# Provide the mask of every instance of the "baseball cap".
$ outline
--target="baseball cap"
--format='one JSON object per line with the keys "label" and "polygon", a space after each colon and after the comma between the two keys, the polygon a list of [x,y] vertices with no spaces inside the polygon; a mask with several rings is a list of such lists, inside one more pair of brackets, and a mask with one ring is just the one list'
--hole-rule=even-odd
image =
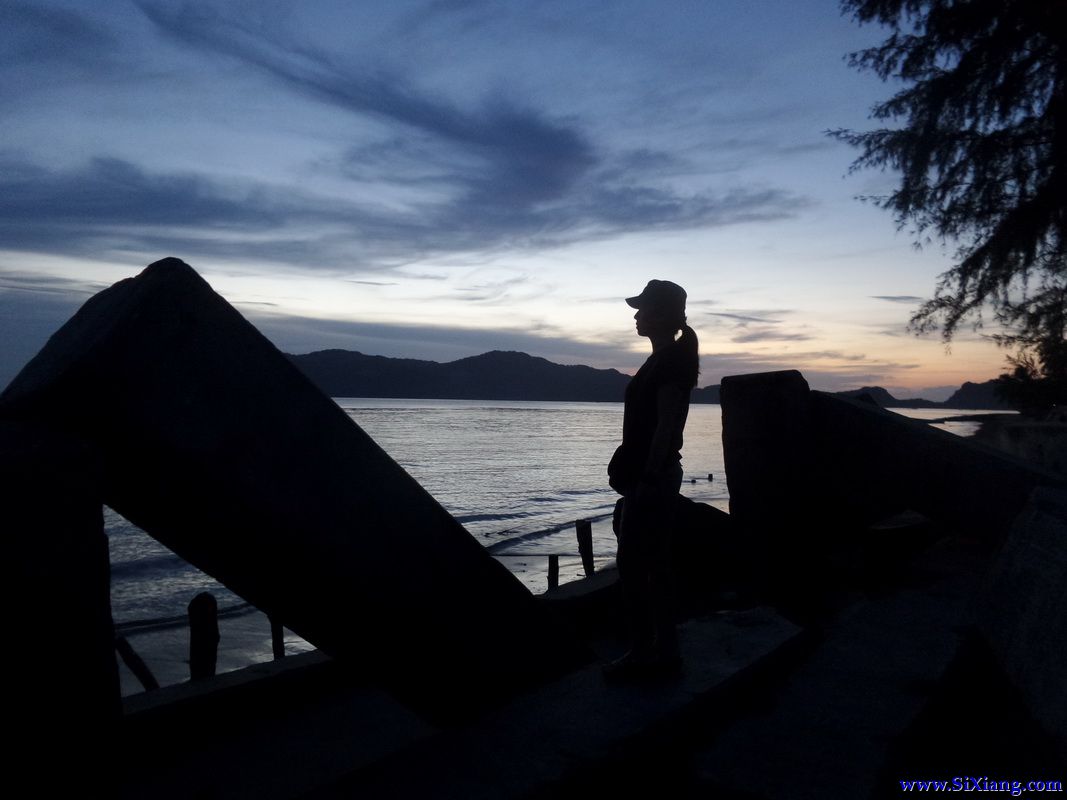
{"label": "baseball cap", "polygon": [[670,281],[654,279],[649,281],[641,293],[637,296],[626,298],[627,304],[636,309],[644,308],[651,310],[674,311],[684,313],[687,294],[682,287]]}

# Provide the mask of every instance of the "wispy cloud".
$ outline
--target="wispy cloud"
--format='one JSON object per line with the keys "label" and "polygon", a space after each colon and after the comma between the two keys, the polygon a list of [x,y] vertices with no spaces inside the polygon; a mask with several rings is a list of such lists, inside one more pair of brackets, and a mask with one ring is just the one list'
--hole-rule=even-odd
{"label": "wispy cloud", "polygon": [[89,281],[77,282],[70,279],[25,271],[0,268],[0,291],[12,291],[27,292],[42,295],[56,295],[66,297],[73,297],[81,295],[89,295],[106,288],[107,284],[100,282]]}
{"label": "wispy cloud", "polygon": [[779,321],[768,317],[775,312],[754,312],[745,314],[729,312],[705,312],[708,316],[743,323],[774,323]]}
{"label": "wispy cloud", "polygon": [[332,224],[334,228],[362,213],[365,234],[389,226],[370,211],[349,208],[262,184],[228,184],[192,173],[150,173],[125,160],[97,157],[79,168],[50,169],[16,159],[9,154],[0,158],[0,247],[5,249],[62,253],[100,258],[121,251],[238,257],[300,262],[313,266],[323,257],[336,264],[340,241],[293,230],[297,226]]}
{"label": "wispy cloud", "polygon": [[794,369],[802,373],[812,388],[836,391],[886,383],[899,371],[917,369],[919,364],[867,357],[866,355],[833,350],[815,350],[811,351],[783,352],[701,353],[702,383],[719,383],[724,376]]}
{"label": "wispy cloud", "polygon": [[749,343],[769,341],[810,341],[813,337],[807,334],[787,332],[775,327],[767,326],[760,327],[749,327],[730,338],[732,342],[739,343]]}
{"label": "wispy cloud", "polygon": [[[691,229],[778,220],[795,215],[809,203],[804,197],[771,186],[741,185],[682,191],[671,182],[675,176],[692,177],[684,157],[650,148],[617,149],[595,139],[576,117],[559,118],[525,101],[494,94],[479,102],[457,102],[373,63],[356,65],[274,26],[203,3],[166,4],[134,0],[151,27],[186,55],[224,60],[268,80],[293,99],[314,101],[347,117],[380,121],[378,137],[337,145],[333,155],[309,161],[308,169],[329,170],[329,181],[308,180],[302,188],[259,180],[240,180],[187,168],[141,166],[137,158],[98,153],[77,166],[58,166],[14,152],[0,152],[0,248],[136,261],[170,252],[190,257],[294,264],[308,268],[378,271],[433,258],[486,258],[504,251],[536,251],[636,232]],[[36,51],[63,51],[86,62],[85,71],[99,75],[108,53],[122,51],[114,33],[76,13],[14,2],[1,8],[22,64]],[[381,186],[408,189],[404,201],[379,199]],[[438,10],[465,9],[470,5],[445,3]]]}
{"label": "wispy cloud", "polygon": [[912,304],[919,303],[923,301],[922,297],[907,295],[894,295],[890,296],[884,295],[876,295],[871,298],[897,303]]}
{"label": "wispy cloud", "polygon": [[328,53],[304,43],[286,41],[203,4],[187,3],[178,8],[140,0],[137,5],[160,31],[190,47],[243,62],[267,74],[297,93],[308,95],[347,112],[374,115],[467,150],[481,157],[488,170],[468,176],[469,202],[486,205],[502,194],[516,194],[527,203],[554,198],[596,164],[595,148],[579,130],[550,120],[533,110],[521,108],[500,98],[486,103],[479,109],[467,110],[421,92],[398,76],[380,72],[361,72],[344,65]]}
{"label": "wispy cloud", "polygon": [[7,270],[0,272],[0,341],[4,342],[0,350],[0,391],[43,346],[49,337],[64,324],[98,287],[90,283]]}
{"label": "wispy cloud", "polygon": [[117,43],[115,35],[105,27],[75,11],[16,0],[6,0],[0,6],[0,66],[49,63],[91,67],[90,74],[98,75],[112,62]]}
{"label": "wispy cloud", "polygon": [[[167,178],[179,198],[172,226],[241,223],[254,232],[279,215],[288,223],[297,217],[345,227],[345,231],[299,235],[270,249],[281,258],[359,261],[366,264],[396,263],[437,254],[541,249],[628,232],[718,226],[780,219],[795,215],[808,200],[774,187],[734,186],[712,191],[682,192],[669,186],[669,165],[680,175],[686,171],[676,156],[649,149],[616,152],[596,141],[574,119],[561,120],[527,103],[495,94],[478,103],[459,104],[376,65],[355,66],[320,48],[202,3],[174,5],[139,0],[136,4],[158,32],[185,50],[232,61],[270,79],[293,96],[316,101],[350,116],[380,120],[391,133],[379,140],[355,142],[325,167],[352,180],[353,196],[375,182],[416,189],[406,206],[380,207],[332,198],[334,209],[325,200],[306,196],[282,202],[278,190],[263,186],[244,196],[203,176],[186,175],[184,184]],[[27,246],[45,234],[43,221],[55,216],[35,216],[41,223],[21,238]],[[103,157],[80,178],[92,185],[110,160]],[[241,202],[250,212],[242,223],[233,202]],[[170,232],[175,244],[194,233],[180,230]],[[139,224],[143,215],[131,207],[128,223]],[[216,236],[220,256],[226,256],[227,242]],[[141,245],[168,241],[145,237]]]}
{"label": "wispy cloud", "polygon": [[52,225],[68,224],[73,229],[90,224],[113,224],[187,226],[217,226],[238,225],[245,228],[265,229],[274,227],[298,211],[318,215],[323,209],[314,211],[301,202],[284,206],[278,198],[270,198],[255,189],[241,192],[235,187],[227,192],[219,183],[195,174],[151,174],[124,160],[102,157],[93,158],[83,168],[54,170],[21,161],[9,155],[0,161],[0,212],[7,236],[17,237],[17,229],[32,230],[37,220]]}
{"label": "wispy cloud", "polygon": [[766,310],[704,312],[705,317],[709,319],[713,326],[730,328],[733,332],[729,339],[735,343],[786,342],[808,341],[814,338],[810,333],[787,329],[782,326],[782,318],[795,313],[788,309]]}
{"label": "wispy cloud", "polygon": [[454,295],[445,297],[444,299],[455,299],[456,296],[465,301],[483,303],[497,303],[510,301],[512,290],[518,287],[529,285],[530,279],[528,275],[523,274],[497,280],[489,280],[468,286],[456,287]]}
{"label": "wispy cloud", "polygon": [[232,182],[191,172],[151,172],[123,159],[98,157],[75,169],[49,169],[8,155],[0,159],[0,248],[100,257],[115,252],[164,253],[290,263],[309,268],[361,265],[366,269],[402,265],[436,254],[542,249],[634,231],[724,225],[791,216],[803,201],[780,192],[735,190],[718,197],[680,197],[652,187],[622,188],[596,185],[543,205],[501,188],[469,193],[459,200],[404,210],[309,194],[286,187],[256,182]]}

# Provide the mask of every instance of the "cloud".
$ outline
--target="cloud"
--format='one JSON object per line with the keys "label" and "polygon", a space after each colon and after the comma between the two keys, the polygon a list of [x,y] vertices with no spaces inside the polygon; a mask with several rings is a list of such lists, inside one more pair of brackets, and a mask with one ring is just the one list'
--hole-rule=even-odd
{"label": "cloud", "polygon": [[493,7],[489,0],[433,0],[405,15],[393,26],[398,35],[409,36],[441,18],[460,17],[466,26],[477,26],[484,18],[488,11],[499,10],[499,6]]}
{"label": "cloud", "polygon": [[879,336],[884,336],[897,338],[910,336],[907,330],[905,322],[897,324],[868,326],[873,333]]}
{"label": "cloud", "polygon": [[825,350],[817,351],[779,352],[701,353],[701,385],[719,384],[725,376],[784,370],[799,370],[814,390],[838,391],[872,385],[882,385],[893,380],[898,371],[917,369],[919,364],[873,359],[861,354],[851,354],[840,351]]}
{"label": "cloud", "polygon": [[0,158],[0,248],[101,258],[121,251],[131,253],[138,262],[143,254],[169,253],[292,262],[313,266],[324,260],[332,267],[342,259],[344,240],[308,231],[311,226],[340,226],[359,218],[362,236],[371,244],[396,236],[395,224],[372,212],[261,184],[229,184],[192,173],[150,173],[129,162],[112,158],[95,158],[80,168],[51,170],[7,156]]}
{"label": "cloud", "polygon": [[738,343],[749,343],[767,341],[803,341],[812,340],[812,336],[800,333],[788,333],[774,327],[765,326],[754,328],[745,328],[743,332],[732,337],[731,341]]}
{"label": "cloud", "polygon": [[[438,299],[455,300],[456,296],[465,301],[491,304],[512,301],[511,289],[530,284],[530,279],[528,275],[522,274],[497,280],[487,280],[480,283],[465,287],[458,287],[454,290],[457,295],[443,295],[427,299],[433,300]],[[543,290],[537,293],[543,293],[547,290]]]}
{"label": "cloud", "polygon": [[877,295],[875,296],[870,296],[874,299],[878,299],[890,302],[898,303],[913,304],[923,302],[923,298],[918,296],[904,295],[887,296],[885,295]]}
{"label": "cloud", "polygon": [[66,278],[30,272],[0,268],[0,291],[10,291],[26,292],[41,295],[52,295],[64,297],[93,294],[107,287],[106,283],[89,281],[79,282]]}
{"label": "cloud", "polygon": [[[200,3],[166,4],[139,0],[135,3],[155,30],[189,54],[229,60],[274,82],[295,98],[311,99],[348,116],[378,119],[387,131],[379,139],[351,143],[307,168],[330,172],[328,181],[303,180],[301,188],[250,180],[239,181],[190,169],[150,169],[129,159],[102,152],[75,166],[54,167],[0,150],[0,248],[141,261],[172,253],[187,257],[292,264],[307,268],[382,270],[433,258],[490,256],[503,251],[535,251],[647,231],[678,230],[777,220],[796,215],[809,201],[792,193],[766,186],[726,186],[700,191],[682,191],[670,184],[674,176],[692,177],[691,165],[673,154],[646,147],[616,151],[598,142],[573,119],[558,119],[532,106],[497,95],[475,103],[457,104],[402,77],[373,66],[356,67],[274,28]],[[115,34],[78,14],[15,2],[0,11],[18,33],[10,34],[23,49],[64,52],[85,62],[85,73],[104,74],[93,66],[118,49]],[[405,201],[379,200],[382,183],[392,190],[406,189]],[[441,12],[469,5],[445,3]]]}
{"label": "cloud", "polygon": [[750,130],[756,126],[765,129],[775,127],[775,123],[793,119],[796,111],[788,106],[763,110],[760,119],[747,120],[749,129],[747,135],[740,137],[728,137],[715,142],[714,157],[718,172],[736,172],[758,164],[766,164],[775,160],[808,155],[831,150],[839,146],[837,142],[830,141],[823,137],[799,141],[785,141],[779,136],[753,136]]}
{"label": "cloud", "polygon": [[178,8],[142,1],[136,4],[161,32],[191,48],[236,59],[265,73],[292,90],[351,113],[374,115],[461,148],[481,158],[488,169],[466,175],[468,202],[488,209],[500,196],[518,197],[524,205],[558,196],[597,162],[592,144],[577,130],[550,120],[536,112],[498,99],[485,103],[482,108],[469,111],[423,93],[394,74],[349,69],[325,52],[304,44],[283,41],[202,4],[187,3]]}
{"label": "cloud", "polygon": [[[180,228],[217,223],[256,233],[280,219],[323,223],[332,229],[288,237],[273,235],[268,247],[257,248],[281,259],[307,263],[383,265],[448,254],[553,248],[575,242],[652,230],[676,230],[774,220],[792,216],[809,203],[805,198],[769,186],[735,186],[685,193],[670,185],[671,174],[691,176],[686,164],[673,155],[648,148],[615,152],[595,141],[574,119],[561,120],[527,104],[495,94],[478,103],[457,104],[400,76],[374,66],[356,67],[329,53],[274,30],[199,3],[168,5],[140,0],[136,4],[158,32],[188,52],[230,60],[275,82],[295,98],[311,99],[347,115],[380,120],[388,132],[378,140],[353,143],[314,167],[351,181],[351,197],[373,197],[382,184],[410,189],[406,204],[388,206],[341,198],[283,198],[279,187],[233,187],[204,176],[153,176],[154,183],[166,182],[176,196],[174,230],[149,236],[140,231],[113,232],[120,247],[229,257],[233,239]],[[136,165],[102,157],[81,176],[92,192],[105,170],[122,164],[135,173],[134,188],[150,177]],[[28,202],[45,213],[20,241],[34,250],[49,238],[47,209]],[[128,224],[145,224],[144,215],[130,204]],[[252,257],[258,257],[255,236],[247,236]],[[235,202],[249,209],[243,221]]]}
{"label": "cloud", "polygon": [[742,313],[726,311],[722,312],[704,312],[704,316],[709,317],[713,327],[727,326],[734,331],[730,341],[738,343],[807,341],[815,338],[808,333],[784,330],[781,326],[781,320],[776,318],[789,315],[794,311],[787,309],[776,310],[755,310]]}
{"label": "cloud", "polygon": [[0,341],[4,342],[0,350],[0,388],[5,387],[17,373],[44,345],[50,336],[63,325],[98,287],[59,278],[52,278],[5,270],[0,272]]}
{"label": "cloud", "polygon": [[399,210],[381,205],[342,200],[255,181],[229,181],[191,172],[150,172],[122,158],[96,157],[78,168],[50,169],[6,155],[0,158],[0,248],[99,257],[124,251],[137,256],[167,254],[293,264],[308,268],[397,267],[429,256],[502,250],[539,250],[636,231],[733,224],[789,216],[801,201],[772,190],[735,190],[718,197],[680,197],[649,187],[622,189],[601,186],[569,195],[556,203],[523,207],[522,200],[499,198],[488,203],[494,210],[482,210],[482,199],[466,199]]}
{"label": "cloud", "polygon": [[94,224],[193,226],[216,226],[237,225],[247,228],[270,228],[276,226],[299,205],[287,209],[254,191],[241,196],[236,190],[225,191],[219,183],[194,174],[149,174],[129,162],[114,158],[96,157],[82,168],[53,171],[9,157],[0,160],[0,214],[8,236],[17,237],[16,228],[32,227],[38,219],[54,224],[68,224],[73,228]]}
{"label": "cloud", "polygon": [[90,66],[95,74],[111,61],[117,45],[116,37],[108,30],[75,11],[12,0],[6,0],[0,6],[0,65],[7,67],[13,65],[31,63],[41,64],[48,63],[76,66]]}
{"label": "cloud", "polygon": [[775,313],[787,313],[785,312],[752,312],[749,314],[743,314],[728,312],[705,312],[707,316],[725,319],[743,323],[775,323],[779,321],[767,317]]}

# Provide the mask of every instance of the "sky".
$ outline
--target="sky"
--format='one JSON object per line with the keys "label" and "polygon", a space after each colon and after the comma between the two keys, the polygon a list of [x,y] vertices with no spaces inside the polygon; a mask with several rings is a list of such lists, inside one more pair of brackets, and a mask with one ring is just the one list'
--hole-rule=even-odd
{"label": "sky", "polygon": [[836,0],[461,0],[177,2],[116,0],[107,3],[5,1],[0,6],[0,384],[5,385],[91,294],[167,255],[186,260],[281,349],[295,354],[336,347],[380,355],[447,361],[492,350],[519,350],[554,361],[634,372],[649,350],[623,300],[654,278],[676,281],[688,291],[688,321],[700,337],[701,385],[717,384],[724,375],[798,368],[814,389],[838,390],[879,384],[900,397],[943,399],[964,381],[985,381],[1005,370],[1005,355],[979,331],[963,330],[948,349],[935,333],[921,338],[907,331],[907,320],[952,263],[952,244],[916,243],[885,211],[858,198],[892,192],[894,173],[848,172],[856,152],[826,131],[871,128],[869,108],[896,88],[846,65],[847,53],[880,42],[886,31],[842,17]]}

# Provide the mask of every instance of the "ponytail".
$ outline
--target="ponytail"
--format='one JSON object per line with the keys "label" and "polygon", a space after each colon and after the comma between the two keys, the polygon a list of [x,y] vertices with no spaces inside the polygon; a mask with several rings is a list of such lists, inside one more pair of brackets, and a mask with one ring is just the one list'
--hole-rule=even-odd
{"label": "ponytail", "polygon": [[699,373],[699,342],[695,332],[683,319],[681,326],[682,335],[676,340],[676,345],[680,347],[684,354],[684,362],[692,387],[696,386]]}

